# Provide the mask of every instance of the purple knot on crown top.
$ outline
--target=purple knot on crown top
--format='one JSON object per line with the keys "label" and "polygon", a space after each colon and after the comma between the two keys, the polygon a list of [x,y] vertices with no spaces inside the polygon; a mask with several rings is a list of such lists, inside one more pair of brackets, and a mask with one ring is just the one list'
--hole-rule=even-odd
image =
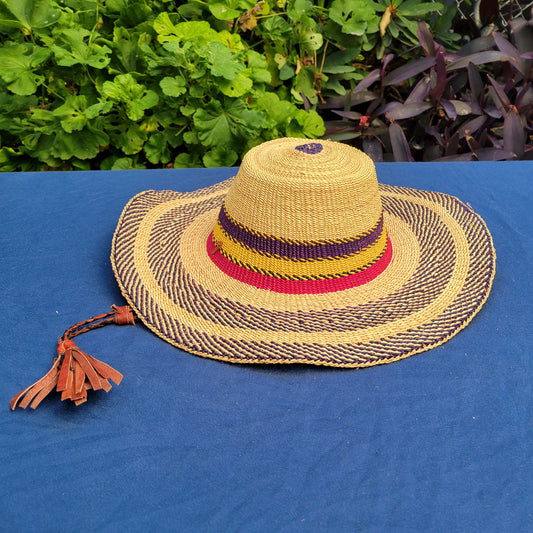
{"label": "purple knot on crown top", "polygon": [[321,152],[323,148],[322,144],[318,143],[306,143],[308,144],[299,145],[295,147],[295,149],[305,153],[308,154],[316,154]]}

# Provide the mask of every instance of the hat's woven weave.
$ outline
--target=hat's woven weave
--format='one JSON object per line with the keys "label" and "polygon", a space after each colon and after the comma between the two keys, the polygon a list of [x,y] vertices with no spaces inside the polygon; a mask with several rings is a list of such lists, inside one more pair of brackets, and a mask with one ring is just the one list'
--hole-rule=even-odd
{"label": "hat's woven weave", "polygon": [[[112,263],[123,294],[145,324],[168,342],[198,355],[242,363],[307,363],[350,367],[367,366],[394,361],[441,344],[466,326],[488,297],[495,269],[495,255],[490,235],[482,219],[469,206],[448,195],[376,184],[373,165],[351,148],[324,142],[324,150],[313,154],[293,150],[300,140],[275,141],[278,152],[265,145],[244,160],[237,178],[191,193],[146,191],[132,199],[123,212],[113,240]],[[349,288],[331,287],[321,291],[282,291],[260,288],[252,280],[228,274],[216,260],[232,255],[231,242],[238,254],[246,253],[251,260],[240,267],[263,276],[280,273],[279,269],[261,268],[262,261],[280,261],[294,265],[326,263],[337,266],[348,257],[363,253],[377,242],[386,248],[387,236],[390,241],[391,258],[381,273]],[[311,243],[322,246],[318,261],[292,261],[287,258],[299,245]],[[235,226],[258,238],[247,247],[244,241],[215,233],[226,225],[225,215]],[[347,246],[356,239],[364,240],[347,254],[322,254],[332,245]],[[285,269],[280,272],[294,283],[305,283],[311,275]],[[288,145],[300,160],[300,165],[279,160]],[[276,251],[263,253],[261,247],[270,236],[275,238]],[[384,256],[381,251],[359,265],[364,270]],[[350,275],[334,268],[329,274]],[[323,158],[320,164],[308,160],[313,157]]]}

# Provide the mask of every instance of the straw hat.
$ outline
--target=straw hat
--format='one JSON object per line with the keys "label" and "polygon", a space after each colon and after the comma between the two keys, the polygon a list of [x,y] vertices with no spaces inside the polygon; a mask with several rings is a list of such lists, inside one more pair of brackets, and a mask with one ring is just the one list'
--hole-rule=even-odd
{"label": "straw hat", "polygon": [[483,220],[469,206],[449,195],[378,184],[374,164],[365,154],[347,145],[328,141],[312,142],[302,139],[286,138],[263,143],[247,153],[236,177],[194,192],[146,191],[134,197],[123,210],[113,239],[111,263],[123,294],[140,319],[156,334],[179,348],[201,356],[239,363],[305,363],[345,367],[362,367],[395,361],[440,345],[466,326],[488,298],[495,270],[495,253],[489,232]]}

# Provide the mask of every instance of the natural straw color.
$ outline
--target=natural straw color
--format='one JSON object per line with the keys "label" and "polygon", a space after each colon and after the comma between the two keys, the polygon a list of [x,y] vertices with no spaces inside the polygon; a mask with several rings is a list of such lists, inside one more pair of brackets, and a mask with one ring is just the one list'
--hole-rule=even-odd
{"label": "natural straw color", "polygon": [[165,340],[191,353],[227,361],[249,363],[307,363],[347,367],[369,366],[394,361],[442,344],[468,324],[488,297],[495,269],[495,252],[485,223],[471,208],[449,195],[377,184],[374,167],[365,155],[346,145],[323,141],[317,147],[302,139],[284,139],[259,145],[246,156],[236,178],[190,193],[147,191],[133,198],[123,211],[114,237],[111,259],[122,293],[146,325]]}

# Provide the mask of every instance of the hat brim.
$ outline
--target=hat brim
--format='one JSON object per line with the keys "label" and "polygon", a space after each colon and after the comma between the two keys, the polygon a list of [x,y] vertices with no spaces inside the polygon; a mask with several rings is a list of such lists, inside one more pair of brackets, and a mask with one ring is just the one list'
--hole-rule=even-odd
{"label": "hat brim", "polygon": [[392,362],[440,345],[464,328],[479,310],[488,297],[495,271],[495,252],[490,234],[482,218],[457,198],[445,194],[380,184],[386,229],[392,243],[393,257],[387,269],[375,279],[364,285],[340,291],[320,294],[283,294],[250,286],[224,274],[209,257],[206,245],[232,178],[216,185],[190,193],[167,191],[146,191],[134,197],[124,209],[113,237],[111,262],[122,293],[144,324],[167,342],[196,355],[238,363],[303,363],[345,367],[363,367]]}

